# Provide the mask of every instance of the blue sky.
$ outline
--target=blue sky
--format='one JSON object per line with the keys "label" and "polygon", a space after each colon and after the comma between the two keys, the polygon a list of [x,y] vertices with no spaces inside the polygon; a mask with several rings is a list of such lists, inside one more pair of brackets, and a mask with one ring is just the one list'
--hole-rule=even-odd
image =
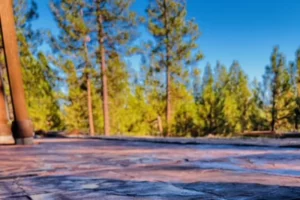
{"label": "blue sky", "polygon": [[[201,29],[202,35],[198,42],[206,58],[199,64],[202,69],[208,61],[214,66],[217,60],[229,67],[234,60],[238,60],[245,72],[249,75],[250,79],[256,77],[260,79],[264,71],[265,66],[269,63],[269,59],[272,49],[275,45],[279,46],[281,51],[286,55],[288,61],[293,61],[295,58],[295,52],[300,46],[300,0],[187,0],[188,4],[188,17],[196,19]],[[33,24],[37,28],[45,28],[52,29],[52,31],[57,32],[57,28],[51,14],[48,6],[49,0],[38,0],[40,18]],[[143,14],[149,0],[136,0],[133,9],[139,13]],[[135,59],[132,63],[137,65],[138,63]]]}

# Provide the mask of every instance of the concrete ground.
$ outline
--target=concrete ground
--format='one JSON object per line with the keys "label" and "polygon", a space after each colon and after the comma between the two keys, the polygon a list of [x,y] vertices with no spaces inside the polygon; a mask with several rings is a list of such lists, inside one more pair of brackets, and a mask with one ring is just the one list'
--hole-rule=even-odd
{"label": "concrete ground", "polygon": [[35,141],[39,144],[32,146],[0,146],[0,199],[42,200],[79,199],[113,199],[117,200],[138,199],[190,199],[221,200],[225,199],[232,200],[236,199],[247,200],[261,199],[272,200],[281,199],[285,200],[294,199],[300,199],[300,149],[282,145],[275,145],[276,142],[268,142],[274,145],[245,146],[234,143],[229,144],[221,141],[201,144],[159,143],[123,140],[75,139],[41,139]]}

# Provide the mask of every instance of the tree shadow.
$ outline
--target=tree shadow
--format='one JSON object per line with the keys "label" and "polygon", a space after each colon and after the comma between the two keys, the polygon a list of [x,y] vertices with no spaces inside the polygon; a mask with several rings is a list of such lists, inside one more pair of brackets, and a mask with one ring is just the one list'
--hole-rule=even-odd
{"label": "tree shadow", "polygon": [[90,138],[45,138],[39,141],[40,144],[49,145],[59,145],[64,143],[71,146],[74,145],[80,145],[80,147],[117,147],[115,148],[122,147],[127,147],[145,149],[168,149],[172,148],[181,149],[195,148],[196,150],[209,149],[207,150],[218,149],[223,149],[244,150],[250,150],[250,149],[254,151],[259,150],[264,150],[281,151],[284,149],[299,149],[292,146],[290,148],[289,146],[283,147],[255,145],[244,143],[239,144],[239,143],[234,144],[226,143],[227,142],[221,143],[216,143],[208,141],[204,141],[200,143],[186,142],[188,143],[181,143],[178,141],[171,142],[163,140],[156,139],[152,141],[148,141],[147,139],[128,140],[130,141],[119,139],[104,139],[98,138],[100,139]]}
{"label": "tree shadow", "polygon": [[228,182],[201,182],[201,181],[192,183],[174,182],[159,182],[127,180],[109,179],[99,179],[65,176],[50,176],[48,177],[39,177],[31,178],[22,183],[25,184],[30,182],[31,191],[46,191],[49,193],[61,195],[68,195],[68,197],[72,199],[97,198],[103,198],[106,196],[113,196],[120,197],[118,199],[140,199],[209,199],[248,200],[283,200],[295,200],[300,198],[300,187],[292,187],[276,185],[268,185],[248,183]]}

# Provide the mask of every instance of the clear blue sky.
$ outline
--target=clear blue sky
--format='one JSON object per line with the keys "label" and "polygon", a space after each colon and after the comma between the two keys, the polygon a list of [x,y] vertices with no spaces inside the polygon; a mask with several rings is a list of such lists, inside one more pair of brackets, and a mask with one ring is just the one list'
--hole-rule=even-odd
{"label": "clear blue sky", "polygon": [[[205,60],[200,63],[201,69],[209,62],[214,65],[218,59],[228,67],[234,60],[238,60],[243,68],[252,80],[255,76],[260,79],[265,67],[269,62],[269,58],[273,47],[277,44],[286,56],[288,61],[294,60],[296,51],[300,46],[300,0],[187,0],[188,4],[188,18],[195,18],[199,25],[203,36],[199,40],[199,45],[205,56]],[[58,31],[54,22],[48,6],[49,1],[45,0],[38,0],[40,19],[33,24],[37,28],[48,28],[55,32]],[[133,7],[138,13],[143,14],[149,0],[137,0]],[[136,60],[131,63],[138,64]]]}

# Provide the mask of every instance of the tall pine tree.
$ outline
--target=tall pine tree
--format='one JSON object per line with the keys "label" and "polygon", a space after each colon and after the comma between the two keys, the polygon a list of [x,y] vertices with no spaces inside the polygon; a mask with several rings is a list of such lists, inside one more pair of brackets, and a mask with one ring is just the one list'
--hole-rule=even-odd
{"label": "tall pine tree", "polygon": [[[109,99],[110,87],[115,80],[109,78],[109,71],[114,71],[114,67],[120,67],[124,66],[114,66],[115,60],[117,63],[124,62],[121,58],[123,56],[128,52],[130,42],[137,36],[137,27],[139,19],[137,17],[136,13],[130,10],[133,0],[129,0],[125,1],[121,0],[112,0],[108,1],[104,0],[97,0],[95,1],[90,1],[90,5],[94,5],[95,24],[97,24],[97,38],[99,46],[98,55],[98,61],[101,67],[102,91],[102,96],[104,120],[104,131],[106,136],[110,135],[111,131],[111,123],[110,114],[113,113],[109,111],[110,103]],[[127,73],[125,68],[123,67],[123,76]],[[120,92],[126,92],[125,90]]]}
{"label": "tall pine tree", "polygon": [[292,114],[291,109],[292,111],[295,105],[293,96],[293,92],[289,74],[286,65],[284,56],[280,53],[278,48],[274,48],[274,50],[271,56],[271,65],[266,67],[266,71],[264,77],[264,81],[266,89],[265,97],[267,97],[267,103],[270,116],[270,126],[272,131],[275,131],[279,129],[287,129],[289,125],[288,120]]}
{"label": "tall pine tree", "polygon": [[214,88],[214,81],[213,72],[210,64],[208,64],[205,69],[203,77],[202,88],[199,111],[200,117],[204,123],[203,124],[203,129],[202,129],[205,135],[208,134],[215,133],[216,129],[215,124],[215,118],[214,114],[215,114],[214,110],[216,109],[216,96]]}
{"label": "tall pine tree", "polygon": [[[88,120],[89,132],[91,136],[95,134],[94,122],[93,101],[93,95],[91,90],[92,86],[92,82],[91,81],[94,70],[95,72],[92,62],[90,58],[90,54],[89,49],[93,49],[91,45],[89,45],[90,39],[92,33],[91,29],[93,28],[87,24],[91,14],[91,9],[86,1],[82,0],[78,1],[60,0],[51,0],[51,9],[57,23],[60,29],[59,35],[53,46],[59,51],[60,55],[67,59],[72,59],[74,64],[76,65],[75,69],[76,75],[80,81],[80,86],[81,90],[77,92],[79,92],[86,96],[86,99],[81,99],[86,105],[86,107],[82,106],[82,110],[77,110],[77,112],[87,112]],[[65,74],[69,71],[64,70]],[[70,74],[70,76],[75,76],[74,74]],[[81,115],[84,116],[85,114]]]}
{"label": "tall pine tree", "polygon": [[[295,92],[296,97],[295,99],[296,103],[295,112],[294,110],[295,119],[294,124],[295,122],[295,127],[294,125],[295,130],[297,130],[299,129],[300,113],[300,49],[299,49],[296,54],[296,61],[293,65],[296,70],[295,69],[296,74],[295,81]],[[294,73],[294,70],[293,71]]]}
{"label": "tall pine tree", "polygon": [[172,122],[172,113],[174,112],[172,106],[174,94],[174,89],[176,82],[180,82],[186,72],[187,68],[186,67],[194,61],[199,61],[202,57],[201,53],[194,54],[194,51],[197,50],[198,46],[196,42],[200,35],[198,25],[192,20],[187,19],[186,1],[180,0],[151,0],[147,9],[148,19],[148,27],[150,34],[154,37],[155,41],[152,47],[153,58],[159,67],[160,72],[165,72],[166,106],[166,135],[168,136],[170,133]]}

